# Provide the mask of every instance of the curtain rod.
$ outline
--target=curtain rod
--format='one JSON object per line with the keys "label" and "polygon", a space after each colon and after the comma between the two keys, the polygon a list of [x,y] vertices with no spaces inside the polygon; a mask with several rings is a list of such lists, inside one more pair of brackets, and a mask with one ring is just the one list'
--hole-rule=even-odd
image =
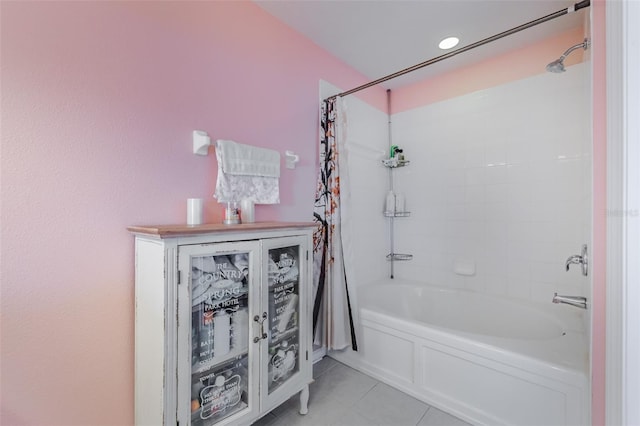
{"label": "curtain rod", "polygon": [[354,93],[422,68],[452,57],[467,51],[510,35],[548,21],[590,6],[590,0],[583,0],[568,8],[564,9],[558,11],[537,19],[476,42],[434,58],[370,82],[365,84],[329,97],[324,100],[327,101]]}

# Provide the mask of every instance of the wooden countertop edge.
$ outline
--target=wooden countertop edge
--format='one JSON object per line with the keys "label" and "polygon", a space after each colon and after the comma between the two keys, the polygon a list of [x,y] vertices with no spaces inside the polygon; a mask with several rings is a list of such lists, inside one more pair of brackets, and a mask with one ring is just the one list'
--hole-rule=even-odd
{"label": "wooden countertop edge", "polygon": [[132,233],[163,237],[167,237],[183,235],[195,235],[216,232],[258,231],[267,230],[273,230],[291,228],[306,228],[318,226],[313,222],[256,222],[233,225],[227,225],[219,223],[196,225],[191,226],[182,224],[178,225],[154,225],[132,226],[127,227],[127,230]]}

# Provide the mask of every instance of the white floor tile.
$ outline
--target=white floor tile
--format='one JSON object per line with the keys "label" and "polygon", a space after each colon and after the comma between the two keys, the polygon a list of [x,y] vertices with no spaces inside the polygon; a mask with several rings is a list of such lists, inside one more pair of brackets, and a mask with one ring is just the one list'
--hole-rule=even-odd
{"label": "white floor tile", "polygon": [[282,417],[286,415],[290,412],[298,413],[300,405],[299,393],[297,393],[288,400],[279,406],[274,409],[271,413],[278,417]]}
{"label": "white floor tile", "polygon": [[322,401],[334,402],[340,405],[345,405],[349,406],[354,404],[358,401],[377,384],[376,380],[350,368],[342,364],[338,364],[325,373],[319,376],[311,386],[310,393],[310,408],[315,403]]}
{"label": "white floor tile", "polygon": [[383,383],[378,383],[375,387],[364,396],[355,406],[356,411],[370,420],[375,421],[382,425],[405,426],[415,426],[420,420],[430,407],[426,404],[414,398]]}
{"label": "white floor tile", "polygon": [[314,374],[315,380],[310,386],[309,413],[304,416],[299,414],[299,395],[297,394],[257,422],[253,426],[427,426],[470,426],[461,420],[418,400],[330,358],[327,357],[314,365]]}
{"label": "white floor tile", "polygon": [[331,423],[331,426],[380,426],[380,423],[364,416],[353,408],[346,411]]}
{"label": "white floor tile", "polygon": [[432,406],[418,424],[418,426],[470,426],[469,424]]}
{"label": "white floor tile", "polygon": [[321,409],[317,407],[313,411],[310,409],[308,415],[301,415],[296,411],[290,411],[281,417],[277,417],[277,420],[271,425],[276,426],[328,426],[335,424],[339,419],[344,417],[344,413],[348,410],[345,406],[334,405],[332,406],[322,407]]}
{"label": "white floor tile", "polygon": [[276,421],[278,420],[276,416],[272,413],[268,413],[268,414],[252,424],[252,426],[273,426],[277,424]]}
{"label": "white floor tile", "polygon": [[337,361],[332,358],[325,356],[323,359],[313,365],[313,377],[316,378],[330,370],[332,368],[339,364]]}

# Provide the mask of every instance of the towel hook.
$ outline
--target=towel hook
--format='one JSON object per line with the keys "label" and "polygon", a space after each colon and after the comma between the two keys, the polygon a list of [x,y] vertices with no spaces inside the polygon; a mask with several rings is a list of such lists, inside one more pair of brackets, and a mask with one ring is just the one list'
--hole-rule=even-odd
{"label": "towel hook", "polygon": [[204,131],[194,130],[193,133],[193,154],[205,156],[208,154],[208,148],[211,144],[211,140],[208,134]]}
{"label": "towel hook", "polygon": [[299,155],[297,155],[292,151],[286,150],[285,153],[285,162],[286,168],[290,169],[294,169],[296,166],[296,162],[297,164],[300,160]]}

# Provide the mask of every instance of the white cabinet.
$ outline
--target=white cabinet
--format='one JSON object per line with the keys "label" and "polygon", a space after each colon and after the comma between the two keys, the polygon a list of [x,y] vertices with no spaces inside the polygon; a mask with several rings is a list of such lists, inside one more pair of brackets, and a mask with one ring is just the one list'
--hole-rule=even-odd
{"label": "white cabinet", "polygon": [[248,425],[300,391],[301,413],[306,413],[309,384],[312,380],[311,357],[311,248],[313,223],[254,223],[243,225],[220,225],[129,227],[135,235],[136,270],[135,415],[137,425]]}

